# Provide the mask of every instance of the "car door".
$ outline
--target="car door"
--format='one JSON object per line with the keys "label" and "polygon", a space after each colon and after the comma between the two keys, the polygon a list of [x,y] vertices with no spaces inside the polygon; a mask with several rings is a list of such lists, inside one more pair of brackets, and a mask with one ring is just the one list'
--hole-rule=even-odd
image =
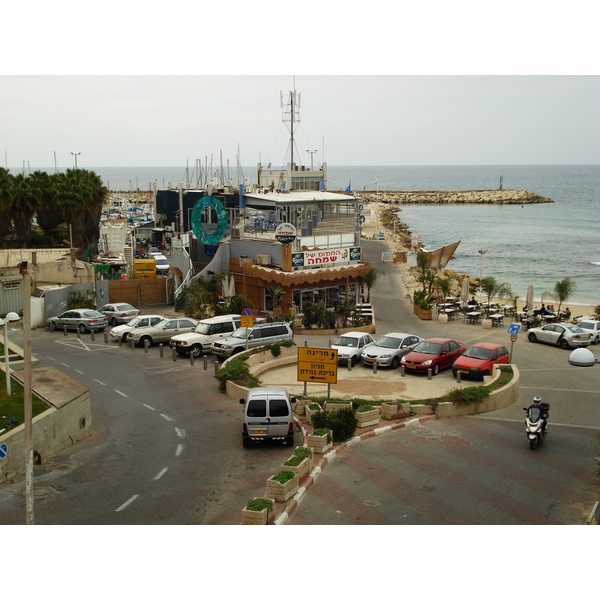
{"label": "car door", "polygon": [[269,398],[268,405],[268,411],[269,411],[267,419],[268,425],[268,435],[271,437],[286,437],[288,434],[288,427],[292,417],[286,398]]}
{"label": "car door", "polygon": [[443,344],[440,360],[440,367],[445,368],[453,364],[455,360],[458,356],[458,345],[454,342],[447,342]]}
{"label": "car door", "polygon": [[155,329],[152,334],[152,336],[155,342],[162,342],[169,341],[171,337],[179,333],[178,324],[178,319],[171,319],[165,323],[164,327]]}
{"label": "car door", "polygon": [[559,336],[562,331],[558,332],[556,325],[547,325],[542,327],[539,333],[538,339],[543,342],[547,343],[556,344]]}

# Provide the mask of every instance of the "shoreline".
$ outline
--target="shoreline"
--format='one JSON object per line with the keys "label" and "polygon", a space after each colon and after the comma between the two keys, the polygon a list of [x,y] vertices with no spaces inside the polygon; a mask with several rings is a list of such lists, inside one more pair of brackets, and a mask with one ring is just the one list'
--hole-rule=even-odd
{"label": "shoreline", "polygon": [[[366,216],[362,234],[362,238],[373,239],[381,230],[387,234],[383,240],[390,252],[405,252],[411,250],[411,233],[407,225],[400,220],[395,213],[399,211],[396,203],[366,200],[370,213]],[[402,277],[403,282],[407,292],[406,296],[412,300],[412,294],[414,290],[421,289],[421,285],[416,280],[411,272],[412,268],[403,262],[395,262],[396,266]],[[571,310],[573,319],[580,317],[593,316],[596,305],[569,299],[562,307],[577,307],[577,311]],[[451,274],[457,278],[453,286],[453,292],[459,297],[462,285],[462,281],[465,277],[469,277],[470,282],[478,282],[479,278],[466,273],[460,273],[450,268],[440,269],[440,274]],[[534,298],[534,305],[538,306],[544,303],[557,304],[553,299]],[[526,298],[518,297],[519,306],[525,304]],[[504,303],[507,301],[496,298],[491,300]]]}

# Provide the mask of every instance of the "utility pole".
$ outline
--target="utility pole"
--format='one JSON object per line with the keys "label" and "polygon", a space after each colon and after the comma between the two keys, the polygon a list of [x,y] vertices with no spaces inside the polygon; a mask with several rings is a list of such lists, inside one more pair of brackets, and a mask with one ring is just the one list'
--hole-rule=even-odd
{"label": "utility pole", "polygon": [[74,157],[75,161],[75,167],[76,171],[78,169],[77,158],[81,153],[80,152],[78,153],[71,152],[71,153]]}

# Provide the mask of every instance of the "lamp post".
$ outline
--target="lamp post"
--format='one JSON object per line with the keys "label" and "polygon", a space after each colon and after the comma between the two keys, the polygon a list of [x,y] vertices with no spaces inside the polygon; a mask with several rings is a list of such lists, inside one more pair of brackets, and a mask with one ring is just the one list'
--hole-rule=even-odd
{"label": "lamp post", "polygon": [[70,153],[74,156],[75,162],[75,167],[76,171],[78,169],[77,160],[77,155],[78,157],[81,153],[80,152],[76,153],[72,152]]}
{"label": "lamp post", "polygon": [[311,156],[311,172],[313,169],[313,155],[319,150],[306,150]]}
{"label": "lamp post", "polygon": [[11,388],[10,369],[8,341],[8,330],[9,324],[19,321],[20,319],[19,315],[14,312],[8,312],[4,320],[0,319],[0,323],[4,328],[4,359],[5,363],[6,385],[7,396],[11,397]]}
{"label": "lamp post", "polygon": [[478,252],[480,256],[480,272],[479,285],[479,296],[483,298],[481,281],[482,279],[482,275],[483,255],[488,251],[486,250],[478,250]]}

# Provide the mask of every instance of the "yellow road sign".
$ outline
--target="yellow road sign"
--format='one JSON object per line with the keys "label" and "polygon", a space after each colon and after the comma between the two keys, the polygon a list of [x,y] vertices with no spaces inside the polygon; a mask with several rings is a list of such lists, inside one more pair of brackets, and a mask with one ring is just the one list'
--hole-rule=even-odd
{"label": "yellow road sign", "polygon": [[246,316],[242,315],[241,317],[241,321],[240,326],[243,327],[249,327],[249,328],[253,327],[253,316]]}
{"label": "yellow road sign", "polygon": [[297,380],[305,382],[337,384],[337,350],[333,349],[327,349],[298,347]]}

